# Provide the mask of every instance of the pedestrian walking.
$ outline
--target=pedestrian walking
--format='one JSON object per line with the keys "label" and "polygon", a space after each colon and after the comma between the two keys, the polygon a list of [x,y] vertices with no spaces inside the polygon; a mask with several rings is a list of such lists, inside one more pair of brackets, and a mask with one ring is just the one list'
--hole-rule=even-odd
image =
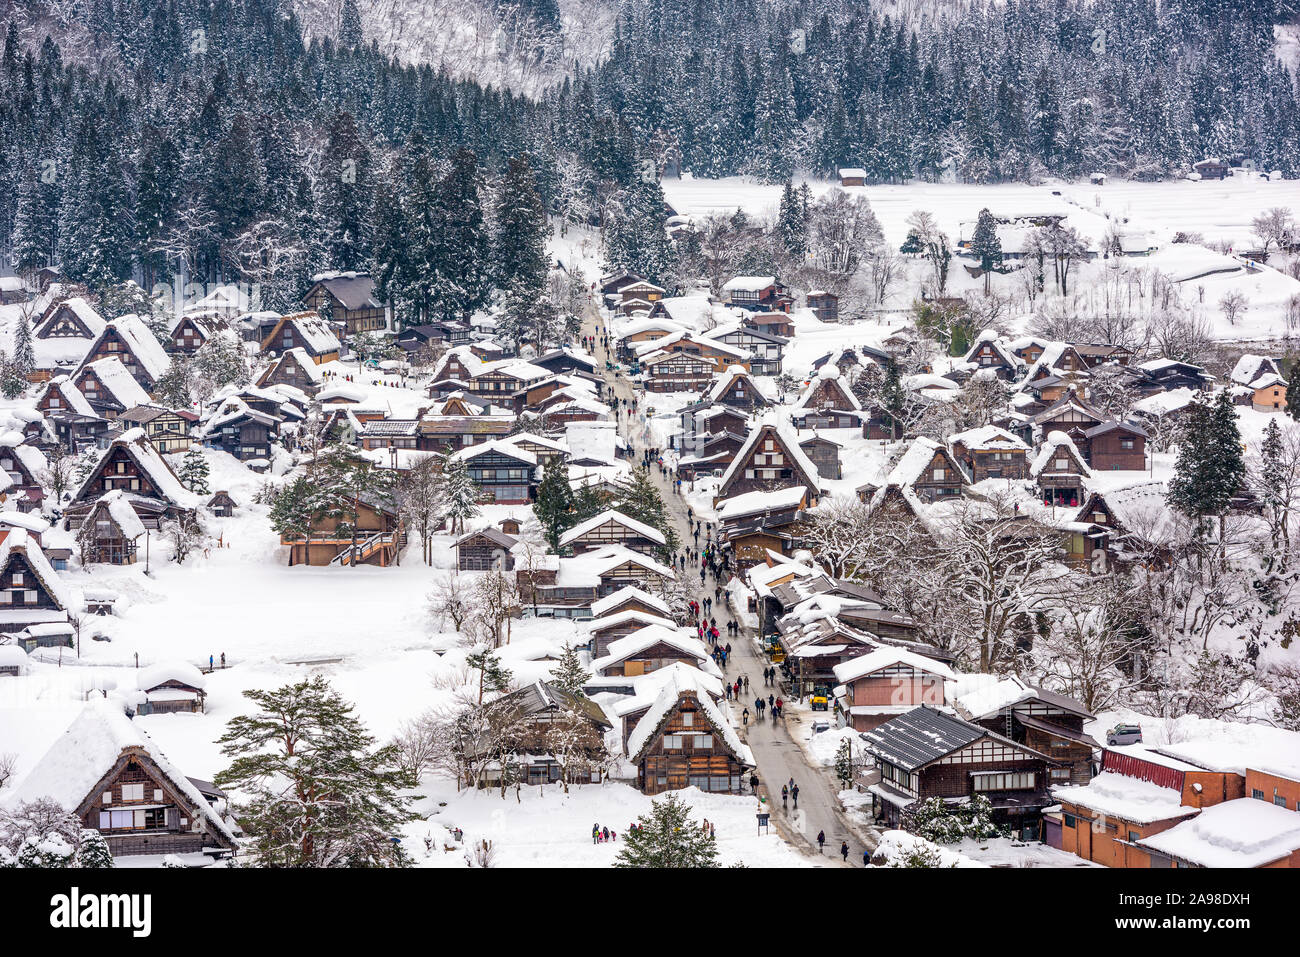
{"label": "pedestrian walking", "polygon": [[744,690],[748,693],[749,687],[749,680],[747,675],[743,677]]}
{"label": "pedestrian walking", "polygon": [[598,844],[599,838],[600,828],[598,824],[593,824],[592,833],[593,844]]}
{"label": "pedestrian walking", "polygon": [[793,799],[795,809],[798,810],[798,802],[799,788],[796,784],[791,790],[791,794]]}
{"label": "pedestrian walking", "polygon": [[841,854],[843,859],[847,864],[847,860],[849,851],[849,847],[846,842],[842,842],[841,849]]}
{"label": "pedestrian walking", "polygon": [[750,780],[751,792],[755,794],[759,785],[759,779],[756,774],[751,774]]}
{"label": "pedestrian walking", "polygon": [[220,660],[221,668],[225,670],[226,664],[226,657],[224,653],[221,653]]}
{"label": "pedestrian walking", "polygon": [[783,808],[788,808],[788,803],[789,791],[788,787],[783,785],[782,792]]}
{"label": "pedestrian walking", "polygon": [[817,837],[817,841],[819,848],[819,853],[823,852],[824,848],[825,840],[825,836],[824,831],[819,831]]}
{"label": "pedestrian walking", "polygon": [[747,727],[748,722],[749,718],[749,712],[748,708],[744,708],[742,715],[743,725]]}

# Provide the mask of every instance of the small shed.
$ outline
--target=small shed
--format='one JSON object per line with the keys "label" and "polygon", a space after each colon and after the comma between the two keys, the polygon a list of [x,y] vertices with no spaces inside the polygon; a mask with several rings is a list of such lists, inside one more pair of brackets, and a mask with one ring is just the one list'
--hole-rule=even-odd
{"label": "small shed", "polygon": [[513,516],[509,516],[500,520],[498,524],[502,533],[509,536],[519,536],[521,529],[521,524],[519,519]]}
{"label": "small shed", "polygon": [[841,186],[865,186],[866,173],[865,169],[859,168],[842,168],[838,170],[838,174]]}
{"label": "small shed", "polygon": [[1090,184],[1100,186],[1104,185],[1107,179],[1107,175],[1099,172],[1095,172],[1090,175]]}
{"label": "small shed", "polygon": [[108,590],[87,588],[82,590],[86,613],[104,616],[113,614],[118,597],[116,593]]}
{"label": "small shed", "polygon": [[74,647],[74,628],[69,622],[49,622],[29,625],[14,634],[14,643],[28,653],[38,647]]}
{"label": "small shed", "polygon": [[145,698],[135,706],[138,715],[169,713],[200,713],[204,711],[206,680],[197,667],[185,661],[173,661],[159,664],[139,671],[136,685]]}
{"label": "small shed", "polygon": [[235,509],[239,506],[226,490],[218,490],[208,502],[207,506],[214,516],[221,517],[232,517]]}

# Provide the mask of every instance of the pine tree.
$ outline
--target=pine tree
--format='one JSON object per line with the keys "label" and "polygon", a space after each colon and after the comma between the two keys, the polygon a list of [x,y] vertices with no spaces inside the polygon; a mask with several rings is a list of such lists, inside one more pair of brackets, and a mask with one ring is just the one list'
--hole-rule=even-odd
{"label": "pine tree", "polygon": [[470,475],[463,459],[447,455],[443,463],[443,474],[442,491],[446,517],[450,520],[453,533],[463,534],[465,520],[476,516],[480,511],[478,500],[480,493],[479,486]]}
{"label": "pine tree", "polygon": [[356,0],[344,0],[340,16],[340,26],[338,40],[341,49],[353,49],[362,45],[364,38],[360,15]]}
{"label": "pine tree", "polygon": [[627,516],[659,530],[666,537],[665,551],[670,553],[676,550],[678,543],[677,533],[662,498],[647,469],[639,467],[633,470],[630,482],[615,508]]}
{"label": "pine tree", "polygon": [[416,816],[408,809],[412,798],[401,792],[416,785],[416,776],[402,767],[395,744],[376,748],[374,740],[349,706],[320,675],[278,689],[244,691],[244,695],[258,707],[254,714],[233,716],[218,743],[233,763],[216,778],[223,787],[236,789],[249,797],[238,814],[246,832],[251,836],[259,865],[266,867],[395,867],[409,863],[392,839],[402,825]]}
{"label": "pine tree", "polygon": [[540,296],[545,284],[548,261],[545,245],[549,232],[545,210],[540,198],[529,156],[521,155],[510,159],[497,192],[494,210],[492,254],[498,288],[536,297]]}
{"label": "pine tree", "polygon": [[478,693],[478,704],[482,705],[485,700],[504,693],[509,690],[513,679],[513,673],[503,665],[495,653],[488,648],[466,656],[466,664],[479,672]]}
{"label": "pine tree", "polygon": [[552,669],[550,683],[578,697],[585,697],[583,687],[592,676],[582,665],[577,648],[567,642],[563,652]]}
{"label": "pine tree", "polygon": [[853,754],[851,737],[844,737],[841,742],[836,752],[835,759],[835,776],[842,789],[847,789],[851,787],[855,776],[856,770]]}
{"label": "pine tree", "polygon": [[182,484],[190,491],[198,495],[211,495],[208,482],[210,469],[208,462],[198,447],[192,445],[185,455],[177,474]]}
{"label": "pine tree", "polygon": [[26,380],[36,369],[36,360],[32,337],[32,331],[28,316],[23,312],[14,318],[16,326],[13,341],[13,364],[15,373]]}
{"label": "pine tree", "polygon": [[989,210],[985,208],[980,211],[975,230],[970,245],[970,251],[979,261],[984,274],[986,294],[990,291],[991,273],[1002,261],[1002,250],[995,220]]}
{"label": "pine tree", "polygon": [[568,469],[561,456],[554,456],[545,464],[534,504],[534,513],[544,530],[548,546],[554,552],[559,552],[559,540],[562,534],[575,524],[574,505],[574,495],[569,483]]}
{"label": "pine tree", "polygon": [[1244,485],[1246,470],[1235,408],[1225,389],[1212,400],[1200,394],[1188,409],[1182,424],[1174,475],[1169,482],[1168,501],[1170,506],[1197,522],[1198,535],[1204,531],[1203,523],[1206,518],[1219,517],[1221,522],[1233,498]]}
{"label": "pine tree", "polygon": [[624,841],[613,866],[623,868],[719,868],[716,840],[690,817],[690,808],[676,795],[671,793],[661,800],[652,801],[651,814],[638,816],[637,825],[624,833]]}
{"label": "pine tree", "polygon": [[[465,321],[486,302],[489,282],[485,266],[489,259],[488,238],[480,198],[482,179],[474,153],[462,148],[453,155],[451,169],[439,182],[435,190],[436,216],[440,224],[433,254],[434,310],[443,320]],[[512,219],[511,229],[537,225]],[[540,293],[540,287],[525,283],[523,287]],[[545,227],[544,210],[539,216]]]}
{"label": "pine tree", "polygon": [[1286,393],[1286,412],[1294,420],[1300,420],[1300,369],[1294,359],[1287,364],[1288,378]]}
{"label": "pine tree", "polygon": [[[299,476],[278,491],[270,508],[269,516],[272,527],[282,538],[291,541],[303,541],[306,552],[309,548],[313,527],[313,521],[318,510],[316,506],[316,489],[312,481],[305,476]],[[289,553],[289,564],[293,565],[293,548]]]}

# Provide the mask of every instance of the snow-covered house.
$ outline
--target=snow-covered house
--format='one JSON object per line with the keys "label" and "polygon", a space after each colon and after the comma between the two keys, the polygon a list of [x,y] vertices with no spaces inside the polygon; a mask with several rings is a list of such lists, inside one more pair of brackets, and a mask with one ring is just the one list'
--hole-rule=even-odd
{"label": "snow-covered house", "polygon": [[187,314],[172,328],[167,345],[172,352],[188,355],[192,355],[216,336],[226,334],[237,338],[227,319],[221,315],[213,314],[207,315]]}
{"label": "snow-covered house", "polygon": [[1029,469],[1028,457],[1029,449],[1025,443],[1004,429],[989,425],[954,434],[949,437],[949,443],[956,458],[963,464],[974,483],[996,478],[1020,480],[1027,477]]}
{"label": "snow-covered house", "polygon": [[651,624],[642,627],[609,643],[604,655],[591,661],[591,672],[597,676],[633,676],[655,671],[679,660],[719,678],[721,673],[709,655],[709,650],[703,642],[674,625]]}
{"label": "snow-covered house", "polygon": [[368,272],[325,272],[313,276],[313,284],[303,296],[304,305],[322,315],[328,314],[333,321],[341,325],[348,336],[383,330],[387,325],[385,308],[375,295],[373,278]]}
{"label": "snow-covered house", "polygon": [[746,791],[748,771],[756,765],[753,756],[710,694],[701,674],[692,669],[678,668],[673,670],[654,701],[627,736],[626,753],[629,761],[637,767],[637,786],[647,795],[697,786],[701,791],[740,794]]}
{"label": "snow-covered house", "polygon": [[37,376],[43,378],[69,373],[83,362],[92,346],[105,329],[106,321],[83,297],[73,297],[51,303],[33,325],[32,340]]}
{"label": "snow-covered house", "polygon": [[135,714],[142,715],[172,713],[200,713],[205,710],[206,688],[206,678],[195,665],[182,661],[169,661],[138,670],[136,683],[138,691],[135,702]]}
{"label": "snow-covered house", "polygon": [[65,627],[47,635],[28,635],[26,640],[18,640],[27,650],[38,645],[71,644],[68,616],[73,600],[67,586],[51,566],[40,544],[26,529],[5,525],[0,531],[0,632],[15,636],[33,625],[56,625]]}
{"label": "snow-covered house", "polygon": [[[102,359],[116,358],[145,393],[151,391],[170,365],[170,360],[163,347],[141,317],[131,314],[109,321],[90,349],[74,377],[74,381],[81,383],[81,369]],[[147,394],[143,400],[136,399],[126,404],[126,409],[148,399]]]}
{"label": "snow-covered house", "polygon": [[1029,475],[1035,482],[1045,504],[1077,507],[1082,499],[1085,480],[1092,477],[1092,472],[1070,437],[1064,431],[1054,430],[1047,433],[1030,465]]}
{"label": "snow-covered house", "polygon": [[827,362],[821,368],[792,408],[792,420],[797,429],[843,428],[857,428],[861,421],[861,403],[848,386],[847,381],[837,364]]}
{"label": "snow-covered house", "polygon": [[125,500],[146,529],[158,529],[163,521],[190,513],[199,506],[199,500],[183,486],[171,467],[148,441],[142,429],[135,428],[127,431],[115,440],[80,486],[66,510],[68,527],[73,530],[80,529],[94,506],[105,493],[121,491]]}
{"label": "snow-covered house", "polygon": [[45,497],[42,477],[49,465],[46,457],[35,445],[25,442],[21,433],[10,431],[0,434],[0,470],[7,474],[12,485],[2,490],[7,503],[12,497],[18,510],[24,512],[38,511]]}
{"label": "snow-covered house", "polygon": [[846,725],[860,731],[869,731],[894,717],[923,704],[942,709],[946,708],[945,682],[956,680],[956,674],[943,663],[900,648],[879,647],[835,666],[833,672],[835,680],[843,689],[843,695],[837,695],[837,709]]}
{"label": "snow-covered house", "polygon": [[73,384],[79,390],[95,413],[103,418],[114,419],[124,410],[151,403],[150,395],[119,357],[110,356],[84,364],[73,377]]}
{"label": "snow-covered house", "polygon": [[274,357],[292,349],[300,349],[314,363],[318,365],[338,359],[342,349],[342,345],[328,323],[314,310],[281,316],[266,336],[262,340],[260,348],[263,353]]}
{"label": "snow-covered house", "polygon": [[994,330],[984,330],[977,337],[974,343],[964,357],[964,362],[976,368],[991,370],[1001,379],[1010,380],[1017,377],[1021,369],[1021,362],[1006,346],[1004,342]]}
{"label": "snow-covered house", "polygon": [[143,855],[202,853],[217,857],[229,856],[238,849],[235,834],[190,778],[183,775],[142,728],[125,716],[120,706],[110,701],[92,700],[6,798],[9,805],[49,798],[80,819],[83,827],[100,831],[115,858]]}
{"label": "snow-covered house", "polygon": [[191,445],[191,433],[198,419],[198,415],[187,410],[173,410],[154,404],[143,404],[128,409],[118,415],[116,420],[121,428],[141,428],[152,446],[163,454],[187,451]]}
{"label": "snow-covered house", "polygon": [[619,544],[636,551],[652,555],[666,547],[666,539],[661,531],[611,508],[580,523],[562,534],[559,540],[560,548],[571,550],[576,555],[611,544]]}
{"label": "snow-covered house", "polygon": [[770,491],[802,484],[808,491],[809,506],[814,504],[819,494],[818,475],[816,467],[801,448],[792,430],[772,416],[766,416],[750,433],[745,444],[735,456],[722,478],[715,501],[754,491]]}

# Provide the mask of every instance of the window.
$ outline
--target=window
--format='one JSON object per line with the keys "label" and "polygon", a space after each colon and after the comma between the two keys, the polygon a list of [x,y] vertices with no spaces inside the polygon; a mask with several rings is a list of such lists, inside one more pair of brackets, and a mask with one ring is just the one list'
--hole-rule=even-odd
{"label": "window", "polygon": [[153,794],[153,800],[156,802],[160,802],[164,800],[163,793],[162,789],[154,789]]}
{"label": "window", "polygon": [[38,592],[35,590],[26,590],[24,593],[24,601],[28,604],[35,604],[38,600]]}
{"label": "window", "polygon": [[1139,840],[1140,836],[1139,832],[1132,830],[1127,830],[1127,839],[1131,844]]}
{"label": "window", "polygon": [[694,712],[682,712],[681,717],[682,723],[684,727],[693,727]]}
{"label": "window", "polygon": [[112,791],[108,791],[102,793],[102,804],[111,804],[113,799]]}
{"label": "window", "polygon": [[1050,772],[1050,778],[1052,783],[1059,783],[1068,784],[1071,779],[1071,768],[1052,768]]}
{"label": "window", "polygon": [[1122,438],[1120,441],[1121,448],[1127,450],[1132,450],[1134,447],[1134,439],[1130,438]]}
{"label": "window", "polygon": [[695,750],[711,750],[713,746],[713,736],[708,734],[698,734],[694,736],[693,746]]}
{"label": "window", "polygon": [[1028,790],[1034,787],[1035,777],[1033,773],[979,773],[974,776],[974,791]]}
{"label": "window", "polygon": [[1252,798],[1259,800],[1264,800],[1265,796],[1263,791],[1259,789],[1252,789]]}
{"label": "window", "polygon": [[664,750],[681,750],[682,746],[682,735],[665,735],[663,741],[663,746]]}
{"label": "window", "polygon": [[946,472],[944,468],[937,468],[933,470],[933,481],[945,481]]}
{"label": "window", "polygon": [[20,586],[24,584],[23,572],[19,571],[13,572],[12,583],[15,586]]}
{"label": "window", "polygon": [[1281,795],[1275,795],[1273,799],[1273,803],[1278,806],[1285,808],[1286,806],[1286,800],[1285,796]]}
{"label": "window", "polygon": [[1076,819],[1075,815],[1066,812],[1063,816],[1063,826],[1074,829],[1076,826]]}
{"label": "window", "polygon": [[123,801],[142,801],[145,799],[143,783],[128,784],[124,783],[121,787]]}

